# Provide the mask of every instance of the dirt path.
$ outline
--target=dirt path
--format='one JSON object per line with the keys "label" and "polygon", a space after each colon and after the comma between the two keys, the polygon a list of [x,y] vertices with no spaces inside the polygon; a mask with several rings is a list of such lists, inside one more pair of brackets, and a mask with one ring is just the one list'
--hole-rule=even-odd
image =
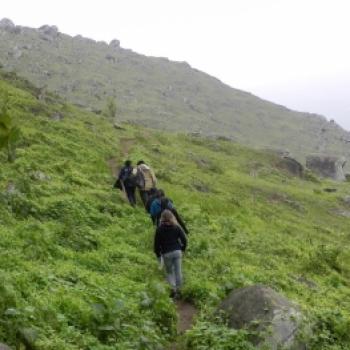
{"label": "dirt path", "polygon": [[107,160],[107,163],[110,169],[113,176],[113,178],[117,176],[120,169],[120,167],[122,163],[128,155],[130,151],[130,150],[134,144],[135,140],[131,138],[122,138],[120,141],[120,157],[113,157]]}
{"label": "dirt path", "polygon": [[[191,304],[187,302],[183,301],[176,301],[177,312],[178,314],[177,333],[178,337],[179,337],[189,329],[191,328],[193,324],[194,318],[197,314],[198,310]],[[181,350],[178,343],[174,342],[169,346],[167,350]]]}

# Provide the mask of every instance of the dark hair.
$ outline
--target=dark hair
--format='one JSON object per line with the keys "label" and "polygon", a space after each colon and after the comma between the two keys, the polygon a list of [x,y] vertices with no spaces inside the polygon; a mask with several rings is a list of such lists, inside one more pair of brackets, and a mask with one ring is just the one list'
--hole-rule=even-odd
{"label": "dark hair", "polygon": [[125,162],[125,166],[129,166],[127,167],[131,166],[132,163],[131,160],[126,160]]}
{"label": "dark hair", "polygon": [[165,192],[161,189],[160,188],[157,192],[157,197],[160,198],[164,197],[165,196]]}
{"label": "dark hair", "polygon": [[152,195],[156,194],[158,191],[156,188],[152,188],[149,190],[149,194]]}
{"label": "dark hair", "polygon": [[137,165],[145,164],[146,163],[142,160],[139,160],[137,163]]}

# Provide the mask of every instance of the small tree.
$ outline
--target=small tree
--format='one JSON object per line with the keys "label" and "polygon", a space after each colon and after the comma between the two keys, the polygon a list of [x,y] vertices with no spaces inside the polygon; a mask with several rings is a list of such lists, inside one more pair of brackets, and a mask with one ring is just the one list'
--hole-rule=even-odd
{"label": "small tree", "polygon": [[111,118],[115,118],[117,112],[117,108],[116,103],[113,97],[108,97],[106,104],[105,110],[104,114],[108,117]]}
{"label": "small tree", "polygon": [[16,157],[15,148],[16,148],[16,144],[19,139],[21,134],[19,128],[13,124],[13,120],[9,113],[8,101],[8,97],[6,95],[2,102],[2,106],[0,108],[0,149],[4,148],[7,150],[8,160],[10,162],[14,162]]}

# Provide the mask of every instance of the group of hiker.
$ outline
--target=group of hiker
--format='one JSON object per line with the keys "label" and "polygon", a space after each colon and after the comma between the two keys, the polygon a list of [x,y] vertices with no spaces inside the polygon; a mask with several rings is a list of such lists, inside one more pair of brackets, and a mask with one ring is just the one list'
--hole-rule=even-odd
{"label": "group of hiker", "polygon": [[171,297],[176,298],[180,296],[180,288],[182,284],[182,274],[181,265],[183,252],[185,252],[187,245],[187,238],[188,230],[186,226],[171,200],[167,198],[164,191],[157,188],[157,179],[152,169],[142,160],[138,161],[135,168],[130,160],[126,160],[120,171],[114,186],[124,192],[131,206],[136,206],[136,189],[138,189],[143,204],[152,221],[156,228],[154,240],[154,251],[160,264],[164,264],[165,269],[168,281],[171,287]]}

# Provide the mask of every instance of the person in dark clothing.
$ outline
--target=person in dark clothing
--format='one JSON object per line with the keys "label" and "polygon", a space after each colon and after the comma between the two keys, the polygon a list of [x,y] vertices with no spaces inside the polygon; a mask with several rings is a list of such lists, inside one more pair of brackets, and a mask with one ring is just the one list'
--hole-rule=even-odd
{"label": "person in dark clothing", "polygon": [[159,260],[163,258],[167,279],[172,289],[171,296],[175,297],[179,296],[179,290],[182,284],[182,271],[181,267],[182,257],[182,253],[185,252],[187,245],[187,239],[185,234],[177,222],[175,217],[170,210],[165,209],[161,214],[160,223],[156,230],[154,242],[154,252]]}
{"label": "person in dark clothing", "polygon": [[124,165],[121,169],[115,186],[119,188],[123,191],[125,191],[127,197],[131,205],[134,206],[136,205],[136,198],[135,194],[136,186],[136,177],[134,173],[134,170],[132,166],[132,162],[130,160],[126,160]]}
{"label": "person in dark clothing", "polygon": [[158,226],[160,221],[160,219],[162,212],[166,209],[170,210],[175,217],[177,221],[187,235],[189,232],[184,222],[178,213],[171,200],[165,196],[165,195],[164,191],[160,189],[161,190],[158,190],[156,198],[152,201],[150,208],[150,213],[153,223]]}

